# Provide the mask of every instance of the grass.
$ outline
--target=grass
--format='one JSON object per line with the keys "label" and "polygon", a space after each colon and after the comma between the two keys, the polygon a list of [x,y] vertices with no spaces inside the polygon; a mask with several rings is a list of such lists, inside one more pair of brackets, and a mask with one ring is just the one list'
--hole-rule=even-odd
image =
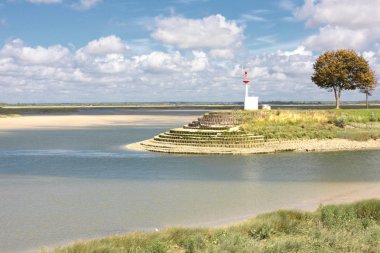
{"label": "grass", "polygon": [[15,114],[0,114],[0,118],[14,117],[18,117],[21,115]]}
{"label": "grass", "polygon": [[302,212],[283,210],[258,216],[243,223],[223,228],[212,229],[208,228],[196,228],[192,229],[180,228],[170,228],[159,232],[141,233],[137,232],[124,235],[120,235],[84,242],[78,242],[68,247],[57,248],[52,252],[59,253],[72,253],[107,252],[111,253],[124,252],[230,252],[380,252],[380,200],[368,200],[350,204],[340,205],[330,205],[321,207],[314,212]]}
{"label": "grass", "polygon": [[268,139],[321,139],[342,138],[363,141],[371,139],[376,139],[380,138],[380,109],[347,109],[345,110],[281,110],[263,111],[245,112],[243,116],[244,122],[241,127],[243,131],[255,133],[259,135],[263,135]]}

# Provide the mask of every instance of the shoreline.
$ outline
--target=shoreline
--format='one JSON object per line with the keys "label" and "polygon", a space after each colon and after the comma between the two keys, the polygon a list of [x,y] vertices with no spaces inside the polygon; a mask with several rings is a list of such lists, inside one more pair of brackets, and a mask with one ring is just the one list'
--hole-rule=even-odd
{"label": "shoreline", "polygon": [[225,219],[211,221],[193,224],[184,224],[180,225],[176,224],[164,226],[159,228],[143,229],[116,233],[102,236],[101,234],[93,237],[81,238],[73,240],[68,240],[64,242],[41,246],[39,249],[29,249],[24,252],[29,253],[45,250],[47,252],[51,252],[55,249],[69,247],[77,243],[86,243],[91,241],[107,239],[116,236],[124,236],[135,233],[147,233],[158,232],[174,228],[195,229],[199,228],[212,229],[226,229],[230,227],[238,226],[258,217],[259,216],[283,210],[289,211],[306,212],[316,212],[321,206],[334,205],[348,204],[362,201],[375,199],[376,200],[380,200],[380,186],[376,183],[364,183],[367,187],[363,188],[358,186],[358,189],[343,193],[338,194],[334,196],[316,200],[312,200],[296,204],[275,209],[270,209],[260,212],[225,218]]}
{"label": "shoreline", "polygon": [[323,152],[346,151],[375,150],[380,150],[380,139],[376,140],[360,141],[355,141],[343,139],[324,139],[320,140],[314,139],[308,140],[286,141],[280,142],[276,144],[264,144],[260,147],[248,148],[229,148],[207,147],[202,147],[168,144],[161,145],[162,149],[155,149],[150,146],[154,143],[157,147],[159,145],[152,139],[129,144],[125,146],[127,149],[135,151],[147,151],[167,153],[177,154],[210,155],[239,155],[262,154],[267,154],[285,152]]}
{"label": "shoreline", "polygon": [[0,131],[40,129],[48,129],[80,127],[112,126],[139,126],[162,125],[175,125],[183,123],[184,124],[195,117],[192,115],[143,115],[137,114],[139,115],[45,115],[10,117],[0,118]]}

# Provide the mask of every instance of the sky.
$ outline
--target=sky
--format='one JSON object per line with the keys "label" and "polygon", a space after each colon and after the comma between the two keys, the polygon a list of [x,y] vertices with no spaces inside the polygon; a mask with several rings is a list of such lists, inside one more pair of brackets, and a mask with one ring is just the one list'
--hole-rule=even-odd
{"label": "sky", "polygon": [[[334,101],[334,95],[326,90],[318,88],[310,79],[316,57],[328,50],[353,49],[365,58],[380,77],[380,0],[209,0],[0,0],[0,103],[47,103],[142,102],[186,101],[191,102],[228,102],[243,101],[245,92],[242,82],[242,68],[246,68],[251,78],[250,93],[263,101]],[[364,100],[365,96],[358,91],[343,91],[342,101]],[[380,87],[370,99],[380,100]]]}

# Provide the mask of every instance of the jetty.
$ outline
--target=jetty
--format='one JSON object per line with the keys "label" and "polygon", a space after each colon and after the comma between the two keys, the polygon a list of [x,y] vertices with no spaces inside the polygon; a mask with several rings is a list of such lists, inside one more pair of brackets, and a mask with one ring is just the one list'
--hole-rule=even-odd
{"label": "jetty", "polygon": [[160,134],[151,139],[128,145],[130,149],[169,153],[192,154],[233,154],[252,153],[254,148],[255,153],[268,153],[268,146],[279,144],[281,140],[267,139],[262,135],[257,135],[240,130],[240,126],[244,121],[244,113],[240,110],[234,111],[214,111],[206,113],[203,116],[192,122],[179,128],[175,128]]}
{"label": "jetty", "polygon": [[[284,112],[256,111],[248,112],[244,110],[231,110],[227,111],[213,111],[206,113],[198,119],[178,128],[171,129],[150,139],[135,143],[129,144],[125,147],[132,150],[180,154],[230,154],[234,155],[243,154],[259,154],[294,151],[299,152],[324,151],[363,150],[380,149],[380,139],[372,136],[375,132],[371,132],[366,128],[355,128],[349,125],[349,128],[341,128],[328,122],[335,121],[337,125],[341,116],[335,114],[336,120],[325,118],[323,117],[332,113],[325,111],[314,112],[300,111]],[[296,127],[289,132],[284,128],[285,133],[279,130],[277,138],[258,134],[253,131],[247,131],[242,127],[245,123],[253,120],[246,117],[253,117],[257,119],[267,120],[269,125],[278,126],[281,117],[287,121],[289,116],[293,120],[301,120]],[[329,130],[318,130],[320,126],[318,122],[312,127],[312,119],[316,121],[323,119]],[[367,139],[360,141],[355,140],[355,135],[364,133],[359,131],[363,131],[369,134]],[[280,134],[285,135],[291,133],[294,138],[282,138]],[[373,127],[379,125],[375,122],[374,125],[369,124],[364,127]],[[339,135],[349,137],[352,135],[353,138],[339,138]],[[288,125],[295,126],[289,121]],[[306,122],[302,124],[302,118]],[[324,137],[328,132],[328,138]],[[305,124],[309,124],[306,129]]]}

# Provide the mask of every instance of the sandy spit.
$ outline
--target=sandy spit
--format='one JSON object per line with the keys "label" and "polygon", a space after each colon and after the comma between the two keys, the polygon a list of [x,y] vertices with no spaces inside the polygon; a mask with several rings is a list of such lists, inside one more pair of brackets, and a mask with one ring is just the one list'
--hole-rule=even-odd
{"label": "sandy spit", "polygon": [[194,116],[184,116],[162,115],[42,115],[36,116],[28,116],[14,117],[0,118],[0,130],[32,129],[35,128],[47,128],[84,127],[95,126],[140,125],[177,124],[184,124],[194,119]]}

